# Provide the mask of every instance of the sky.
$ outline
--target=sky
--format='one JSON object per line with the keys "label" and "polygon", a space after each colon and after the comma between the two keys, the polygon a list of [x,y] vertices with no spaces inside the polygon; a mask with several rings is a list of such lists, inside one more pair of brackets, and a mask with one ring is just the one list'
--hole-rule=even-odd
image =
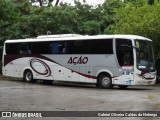
{"label": "sky", "polygon": [[[86,0],[86,4],[87,3],[91,5],[95,5],[94,6],[98,4],[102,4],[105,0]],[[64,2],[71,3],[72,6],[74,2],[74,0],[60,0],[61,3],[61,1]],[[83,3],[83,0],[78,0],[82,3]]]}
{"label": "sky", "polygon": [[[85,0],[87,4],[95,6],[99,4],[105,3],[103,2],[106,0]],[[65,2],[70,4],[73,5],[74,5],[74,0],[60,0],[59,3],[61,2]],[[39,2],[34,2],[36,3],[32,3],[32,5],[39,6]],[[83,0],[76,0],[79,1],[82,3],[83,3]],[[54,0],[53,3],[54,6],[56,1],[56,0]]]}

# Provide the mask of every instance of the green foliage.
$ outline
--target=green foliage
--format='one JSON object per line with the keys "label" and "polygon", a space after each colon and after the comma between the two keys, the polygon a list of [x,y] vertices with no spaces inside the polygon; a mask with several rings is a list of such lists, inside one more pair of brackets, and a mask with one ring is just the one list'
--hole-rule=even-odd
{"label": "green foliage", "polygon": [[115,24],[113,25],[112,26],[114,33],[119,34],[135,34],[147,37],[152,39],[154,42],[155,49],[159,50],[158,49],[159,37],[160,37],[159,32],[160,34],[160,21],[159,23],[160,17],[160,3],[156,1],[154,5],[150,5],[148,4],[147,3],[142,6],[138,7],[133,4],[134,3],[129,3],[123,8],[116,9]]}
{"label": "green foliage", "polygon": [[2,27],[5,26],[3,30],[1,28],[0,35],[0,45],[2,44],[4,40],[9,39],[13,39],[29,37],[35,37],[42,34],[46,34],[49,30],[52,34],[73,33],[88,34],[92,35],[96,34],[100,34],[104,33],[108,34],[112,33],[108,27],[113,21],[113,17],[112,12],[115,6],[118,6],[116,0],[111,0],[111,2],[107,3],[106,3],[102,6],[100,6],[94,7],[85,3],[86,4],[81,4],[80,2],[76,1],[75,2],[75,6],[72,6],[68,4],[62,4],[62,2],[59,6],[49,7],[41,7],[31,6],[31,2],[24,0],[12,0],[8,1],[6,0],[0,9],[4,11],[0,14],[3,19],[0,22]]}
{"label": "green foliage", "polygon": [[[160,40],[159,42],[160,34],[160,13],[160,2],[156,1],[155,1],[153,5],[147,4],[149,3],[143,0],[140,2],[142,3],[138,5],[132,2],[127,3],[124,8],[119,8],[114,11],[116,12],[115,19],[115,24],[111,25],[111,27],[115,34],[134,34],[144,36],[149,38],[153,40],[153,43],[155,52],[156,60],[156,64],[159,65],[160,63],[160,54],[159,50]],[[158,65],[157,67],[160,71],[160,67]]]}
{"label": "green foliage", "polygon": [[102,11],[103,13],[102,17],[101,30],[104,32],[102,33],[109,34],[113,34],[113,32],[110,26],[111,25],[114,23],[114,18],[116,14],[117,13],[113,10],[116,9],[124,7],[124,2],[123,4],[122,0],[110,0],[106,1],[103,5],[103,9]]}
{"label": "green foliage", "polygon": [[18,19],[18,13],[14,12],[14,6],[12,6],[11,2],[10,2],[6,0],[0,0],[1,1],[0,8],[0,46],[2,45],[4,40],[10,38],[10,32],[11,32],[14,25],[13,23]]}
{"label": "green foliage", "polygon": [[77,14],[78,18],[77,16],[77,32],[81,34],[88,34],[90,35],[99,34],[101,33],[100,29],[101,19],[102,14],[100,6],[98,7],[100,8],[92,8],[94,7],[87,4],[82,5],[80,2],[75,2],[76,5],[75,5],[74,9]]}

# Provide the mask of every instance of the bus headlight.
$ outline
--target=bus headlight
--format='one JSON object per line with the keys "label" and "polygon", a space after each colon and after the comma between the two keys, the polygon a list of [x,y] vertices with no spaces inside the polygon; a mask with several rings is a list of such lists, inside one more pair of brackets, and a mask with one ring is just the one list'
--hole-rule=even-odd
{"label": "bus headlight", "polygon": [[153,79],[157,76],[155,76],[149,73],[141,72],[141,74],[136,74],[143,79]]}
{"label": "bus headlight", "polygon": [[154,79],[155,77],[155,76],[149,73],[145,73],[143,76],[144,78],[149,79]]}

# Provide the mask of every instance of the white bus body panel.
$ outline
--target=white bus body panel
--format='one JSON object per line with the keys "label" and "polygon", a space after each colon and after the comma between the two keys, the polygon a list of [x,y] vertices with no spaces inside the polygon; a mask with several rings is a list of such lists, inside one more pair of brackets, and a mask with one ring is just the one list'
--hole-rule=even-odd
{"label": "white bus body panel", "polygon": [[[96,83],[96,80],[91,78],[88,78],[79,74],[75,71],[71,70],[67,68],[57,64],[43,59],[35,58],[29,58],[24,57],[26,58],[19,58],[15,60],[14,60],[6,65],[3,69],[3,75],[12,77],[16,77],[23,78],[23,75],[24,71],[28,69],[32,71],[34,80],[35,79],[50,80],[52,80],[68,81],[83,82],[92,83]],[[86,71],[92,69],[93,72],[93,68],[91,67],[90,67],[86,69]],[[85,67],[82,67],[79,69],[84,70],[85,70]],[[32,60],[35,60],[32,62],[28,62]],[[43,64],[44,63],[46,64]],[[46,65],[48,66],[45,66]]]}
{"label": "white bus body panel", "polygon": [[[10,60],[6,62],[5,59],[6,54],[5,51],[5,46],[4,44],[3,61],[3,75],[7,76],[23,78],[24,71],[27,69],[31,70],[33,74],[33,79],[52,80],[71,81],[80,82],[97,83],[97,79],[98,75],[102,73],[106,73],[110,75],[112,78],[112,83],[116,85],[143,85],[154,84],[156,79],[156,73],[153,73],[154,76],[155,74],[155,78],[147,80],[141,78],[138,74],[142,74],[136,68],[136,63],[135,65],[136,60],[135,56],[136,56],[135,50],[133,50],[134,52],[134,67],[133,69],[123,68],[119,66],[116,55],[115,50],[115,39],[118,38],[128,39],[132,40],[132,44],[134,39],[141,39],[151,41],[151,40],[140,36],[130,35],[106,35],[88,36],[74,35],[74,37],[70,37],[73,35],[69,35],[69,37],[65,37],[65,35],[60,37],[58,36],[42,36],[37,39],[28,39],[12,40],[8,40],[4,43],[14,43],[33,42],[42,41],[40,42],[49,41],[65,41],[65,40],[69,41],[76,40],[109,39],[113,39],[114,46],[113,44],[114,53],[112,54],[86,54],[82,55],[78,54],[54,55],[53,54],[47,55],[48,54],[43,55],[33,56],[34,55],[23,56],[19,55],[16,59]],[[87,60],[88,61],[84,64],[78,61],[82,58],[83,60]],[[11,56],[9,55],[8,55],[9,58]]]}

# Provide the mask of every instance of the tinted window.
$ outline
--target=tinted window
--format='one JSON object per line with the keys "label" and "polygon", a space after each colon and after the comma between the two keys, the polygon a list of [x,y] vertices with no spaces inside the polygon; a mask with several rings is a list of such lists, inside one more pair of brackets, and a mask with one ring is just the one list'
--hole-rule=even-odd
{"label": "tinted window", "polygon": [[90,43],[89,45],[90,41],[90,40],[83,41],[79,40],[80,41],[68,41],[67,45],[68,49],[67,50],[68,52],[66,53],[73,54],[88,54],[89,53],[89,49]]}
{"label": "tinted window", "polygon": [[6,46],[6,54],[49,54],[51,53],[51,49],[50,45],[51,46],[50,42],[31,42],[27,43],[7,43]]}
{"label": "tinted window", "polygon": [[67,52],[67,42],[63,41],[59,41],[61,42],[55,41],[57,42],[52,42],[51,45],[51,53],[54,54],[66,54]]}
{"label": "tinted window", "polygon": [[93,54],[113,54],[113,40],[111,39],[103,39],[105,40],[101,39],[103,40],[99,39],[101,40],[94,40],[91,42],[92,46],[90,50],[90,53]]}
{"label": "tinted window", "polygon": [[31,48],[31,53],[34,54],[50,54],[51,52],[51,43],[49,42],[36,42],[32,43],[33,42],[29,43],[29,45]]}
{"label": "tinted window", "polygon": [[6,54],[19,54],[19,43],[6,43]]}
{"label": "tinted window", "polygon": [[104,40],[100,39],[101,40],[81,40],[65,41],[45,42],[38,42],[20,43],[12,43],[8,45],[7,46],[7,53],[14,54],[113,54],[113,50],[112,45],[113,47],[113,41],[112,39],[108,39]]}
{"label": "tinted window", "polygon": [[67,47],[68,47],[67,51],[68,49],[67,53],[72,54],[113,54],[113,40],[111,39],[101,40],[102,39],[98,40],[87,40],[71,41],[67,42]]}
{"label": "tinted window", "polygon": [[20,43],[19,54],[31,54],[31,49],[28,43]]}
{"label": "tinted window", "polygon": [[118,61],[120,66],[129,66],[127,65],[132,66],[133,64],[133,54],[132,41],[127,39],[116,39],[116,52]]}

